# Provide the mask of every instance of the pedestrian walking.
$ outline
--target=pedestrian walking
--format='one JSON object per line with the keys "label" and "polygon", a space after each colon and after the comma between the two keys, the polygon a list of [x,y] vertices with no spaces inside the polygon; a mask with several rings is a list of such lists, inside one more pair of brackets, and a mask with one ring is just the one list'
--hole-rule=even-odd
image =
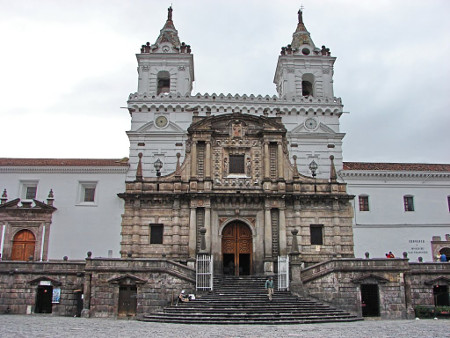
{"label": "pedestrian walking", "polygon": [[269,301],[272,301],[272,297],[274,292],[274,286],[273,279],[274,278],[270,277],[266,280],[265,284],[265,288],[266,288],[268,293],[268,297]]}

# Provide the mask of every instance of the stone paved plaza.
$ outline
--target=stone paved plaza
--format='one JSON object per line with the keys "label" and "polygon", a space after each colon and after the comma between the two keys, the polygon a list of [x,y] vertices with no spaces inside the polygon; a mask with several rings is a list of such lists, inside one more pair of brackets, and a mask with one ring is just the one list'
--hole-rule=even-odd
{"label": "stone paved plaza", "polygon": [[410,338],[419,337],[450,337],[450,320],[400,320],[394,321],[368,320],[360,322],[293,325],[263,325],[259,326],[251,325],[189,325],[142,322],[133,320],[91,319],[50,316],[46,315],[0,315],[0,337],[115,337],[197,337],[331,337],[406,337]]}

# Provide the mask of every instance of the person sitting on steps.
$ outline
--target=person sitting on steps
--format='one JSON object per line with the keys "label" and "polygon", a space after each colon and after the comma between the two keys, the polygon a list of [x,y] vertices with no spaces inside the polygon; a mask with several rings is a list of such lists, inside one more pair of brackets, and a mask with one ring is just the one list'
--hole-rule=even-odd
{"label": "person sitting on steps", "polygon": [[182,290],[179,296],[178,297],[178,302],[189,302],[189,296],[190,295],[186,294],[185,290]]}

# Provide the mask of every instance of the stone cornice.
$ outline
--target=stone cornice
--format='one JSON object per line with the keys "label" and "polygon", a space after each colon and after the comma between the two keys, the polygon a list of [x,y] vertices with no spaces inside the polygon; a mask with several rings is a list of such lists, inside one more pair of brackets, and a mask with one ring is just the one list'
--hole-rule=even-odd
{"label": "stone cornice", "polygon": [[353,178],[357,177],[366,178],[370,177],[377,178],[414,178],[421,179],[440,178],[450,179],[450,172],[419,172],[397,171],[373,171],[351,170],[340,170],[339,175],[344,178],[346,177]]}
{"label": "stone cornice", "polygon": [[71,174],[126,174],[128,170],[128,166],[114,167],[67,167],[57,166],[53,167],[31,166],[9,166],[7,167],[0,167],[0,173],[8,174],[9,173],[48,173]]}

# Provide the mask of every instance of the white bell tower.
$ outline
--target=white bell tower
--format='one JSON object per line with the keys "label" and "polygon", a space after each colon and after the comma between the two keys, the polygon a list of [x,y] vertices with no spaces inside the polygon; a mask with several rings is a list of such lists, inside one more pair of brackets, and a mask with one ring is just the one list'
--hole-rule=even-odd
{"label": "white bell tower", "polygon": [[293,39],[291,44],[282,48],[279,58],[274,79],[279,96],[283,98],[305,97],[310,96],[314,97],[333,98],[333,66],[336,58],[330,56],[329,50],[324,46],[320,49],[315,46],[303,22],[302,11],[298,11],[298,24],[296,30],[293,34]]}
{"label": "white bell tower", "polygon": [[145,93],[149,95],[173,94],[190,95],[192,90],[192,84],[194,80],[194,72],[193,57],[190,46],[180,42],[177,31],[173,23],[172,16],[172,6],[168,10],[168,17],[164,26],[161,30],[158,38],[154,44],[147,43],[141,47],[140,54],[137,54],[139,80],[138,78],[138,93],[141,94]]}

